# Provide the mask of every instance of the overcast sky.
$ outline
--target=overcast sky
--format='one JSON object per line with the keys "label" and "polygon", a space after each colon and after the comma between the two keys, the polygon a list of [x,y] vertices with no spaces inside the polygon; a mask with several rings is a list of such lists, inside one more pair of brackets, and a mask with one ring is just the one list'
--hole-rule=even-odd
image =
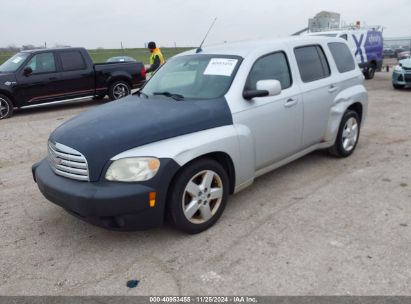
{"label": "overcast sky", "polygon": [[349,23],[360,20],[370,25],[382,25],[386,27],[384,37],[411,36],[411,0],[396,0],[392,2],[385,0],[291,0],[282,1],[268,0],[94,0],[1,0],[0,25],[2,32],[0,36],[0,47],[12,44],[19,46],[26,44],[43,45],[46,41],[48,46],[63,44],[74,46],[116,48],[123,42],[125,47],[143,47],[145,42],[153,40],[162,46],[173,46],[174,42],[179,46],[198,46],[214,17],[218,18],[216,25],[210,34],[206,44],[217,44],[222,42],[287,36],[307,26],[309,17],[324,9],[341,13],[341,19]]}

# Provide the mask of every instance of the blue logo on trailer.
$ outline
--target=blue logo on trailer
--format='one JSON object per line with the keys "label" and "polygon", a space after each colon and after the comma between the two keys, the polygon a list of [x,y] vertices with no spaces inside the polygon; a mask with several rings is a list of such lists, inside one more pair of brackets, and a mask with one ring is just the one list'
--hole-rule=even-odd
{"label": "blue logo on trailer", "polygon": [[382,32],[373,30],[367,33],[367,36],[364,47],[366,51],[368,61],[374,61],[372,60],[378,61],[383,59],[383,43]]}
{"label": "blue logo on trailer", "polygon": [[363,52],[361,46],[364,39],[364,34],[361,34],[361,35],[358,41],[357,37],[353,34],[352,36],[355,44],[356,46],[355,56],[360,55],[361,59],[361,63],[364,63],[364,59]]}
{"label": "blue logo on trailer", "polygon": [[365,34],[360,34],[362,35],[357,36],[353,34],[352,36],[356,47],[355,56],[360,56],[362,64],[372,61],[381,61],[383,58],[383,43],[382,32],[374,30],[369,30],[365,38]]}

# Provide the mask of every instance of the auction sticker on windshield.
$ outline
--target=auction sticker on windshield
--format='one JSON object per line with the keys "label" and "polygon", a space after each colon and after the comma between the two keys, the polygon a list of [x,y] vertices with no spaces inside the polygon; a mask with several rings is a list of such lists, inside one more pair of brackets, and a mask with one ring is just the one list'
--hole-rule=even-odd
{"label": "auction sticker on windshield", "polygon": [[228,76],[232,76],[231,75],[238,61],[237,59],[219,58],[212,58],[209,63],[203,74],[206,75]]}
{"label": "auction sticker on windshield", "polygon": [[21,57],[16,57],[13,61],[13,63],[17,63],[16,64],[23,60],[23,58]]}

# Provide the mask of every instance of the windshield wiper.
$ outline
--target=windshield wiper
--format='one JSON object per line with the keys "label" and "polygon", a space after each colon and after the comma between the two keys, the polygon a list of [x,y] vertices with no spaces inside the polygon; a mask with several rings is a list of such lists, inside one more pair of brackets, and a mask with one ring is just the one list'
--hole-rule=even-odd
{"label": "windshield wiper", "polygon": [[153,95],[161,95],[172,98],[175,100],[183,100],[184,98],[184,96],[180,94],[173,93],[167,92],[154,92]]}
{"label": "windshield wiper", "polygon": [[149,96],[145,93],[140,90],[139,90],[134,93],[132,94],[134,95],[138,95],[138,96],[142,95],[146,97],[147,98],[149,98]]}

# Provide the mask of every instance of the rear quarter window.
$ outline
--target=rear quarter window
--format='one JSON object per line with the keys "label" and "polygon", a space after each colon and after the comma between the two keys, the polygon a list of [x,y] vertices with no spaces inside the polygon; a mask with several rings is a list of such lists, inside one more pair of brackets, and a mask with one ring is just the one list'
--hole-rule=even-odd
{"label": "rear quarter window", "polygon": [[330,68],[327,59],[321,46],[317,45],[312,45],[308,46],[296,47],[294,51],[300,73],[302,81],[306,83],[326,78],[331,75]]}
{"label": "rear quarter window", "polygon": [[328,43],[328,45],[334,60],[337,66],[338,72],[343,73],[351,71],[355,69],[355,63],[353,57],[350,50],[346,44],[338,42]]}

